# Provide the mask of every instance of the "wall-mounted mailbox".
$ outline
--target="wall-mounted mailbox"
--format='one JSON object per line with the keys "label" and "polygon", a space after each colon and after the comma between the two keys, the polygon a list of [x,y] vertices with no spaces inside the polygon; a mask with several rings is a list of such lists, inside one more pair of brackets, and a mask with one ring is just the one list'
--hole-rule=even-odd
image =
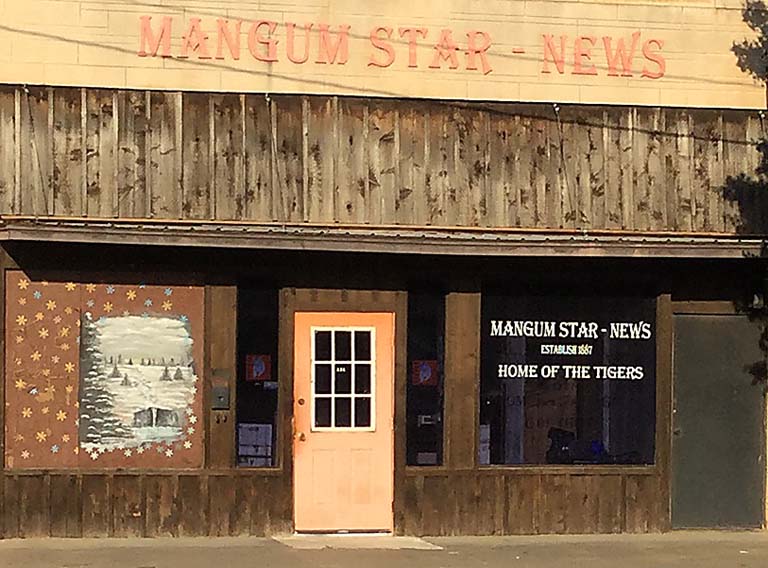
{"label": "wall-mounted mailbox", "polygon": [[218,386],[213,386],[212,390],[211,405],[212,410],[230,410],[230,391],[228,386],[224,385],[220,385]]}

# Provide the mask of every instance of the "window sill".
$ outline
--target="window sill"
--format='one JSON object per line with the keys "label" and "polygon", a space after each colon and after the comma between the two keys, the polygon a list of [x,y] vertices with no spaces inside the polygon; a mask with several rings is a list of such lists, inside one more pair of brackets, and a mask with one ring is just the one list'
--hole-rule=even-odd
{"label": "window sill", "polygon": [[472,468],[450,469],[445,466],[425,467],[407,466],[405,470],[406,476],[412,477],[423,476],[444,476],[454,474],[476,474],[489,476],[498,475],[644,475],[650,476],[662,473],[657,465],[647,465],[643,466],[633,465],[576,465],[572,466],[566,465],[500,465],[492,466],[484,465]]}

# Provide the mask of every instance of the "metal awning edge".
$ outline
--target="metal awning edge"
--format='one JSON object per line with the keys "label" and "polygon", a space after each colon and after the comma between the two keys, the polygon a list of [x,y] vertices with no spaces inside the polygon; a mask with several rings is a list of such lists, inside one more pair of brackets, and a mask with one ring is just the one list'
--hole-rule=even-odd
{"label": "metal awning edge", "polygon": [[619,236],[594,236],[587,234],[538,233],[532,234],[463,232],[458,230],[449,234],[442,231],[369,229],[362,226],[358,229],[234,226],[180,226],[143,224],[139,221],[128,223],[92,224],[85,220],[79,223],[25,222],[10,222],[0,229],[0,242],[44,242],[149,246],[166,246],[342,252],[421,254],[436,255],[539,256],[562,255],[602,257],[742,258],[762,255],[765,240],[757,237],[743,238],[735,236],[726,238],[627,235]]}

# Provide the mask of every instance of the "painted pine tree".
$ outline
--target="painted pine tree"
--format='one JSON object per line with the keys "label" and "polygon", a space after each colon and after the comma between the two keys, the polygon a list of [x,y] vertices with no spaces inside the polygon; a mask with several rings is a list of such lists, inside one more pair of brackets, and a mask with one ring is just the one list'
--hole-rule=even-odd
{"label": "painted pine tree", "polygon": [[100,331],[92,319],[90,314],[86,313],[83,318],[81,326],[80,363],[81,374],[80,379],[80,396],[79,435],[80,443],[102,445],[111,440],[131,437],[132,434],[113,413],[114,399],[106,384],[108,379],[103,355],[100,349]]}

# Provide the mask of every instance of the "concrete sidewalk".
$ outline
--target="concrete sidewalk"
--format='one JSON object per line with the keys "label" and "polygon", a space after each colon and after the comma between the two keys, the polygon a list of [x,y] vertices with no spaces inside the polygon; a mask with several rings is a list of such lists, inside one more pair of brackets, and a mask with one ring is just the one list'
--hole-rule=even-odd
{"label": "concrete sidewalk", "polygon": [[768,568],[768,533],[687,532],[661,535],[561,536],[400,539],[388,537],[290,537],[282,540],[245,538],[153,540],[17,540],[0,542],[0,568],[333,568],[387,568],[412,566],[416,568],[541,568],[564,567],[615,568],[742,568]]}

